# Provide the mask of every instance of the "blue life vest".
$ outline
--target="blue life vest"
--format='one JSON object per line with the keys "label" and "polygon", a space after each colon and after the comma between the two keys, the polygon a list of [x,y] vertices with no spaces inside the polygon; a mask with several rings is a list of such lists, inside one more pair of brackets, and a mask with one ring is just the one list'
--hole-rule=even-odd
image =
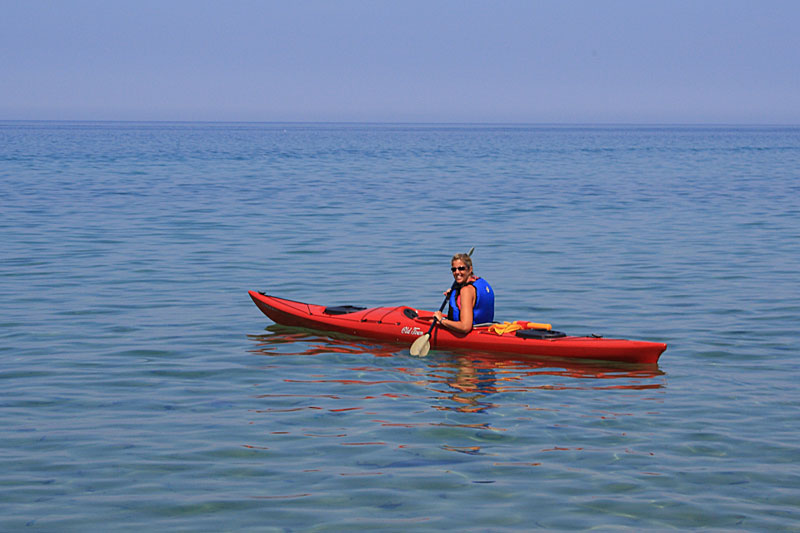
{"label": "blue life vest", "polygon": [[[482,277],[470,283],[466,283],[474,286],[476,291],[476,300],[473,311],[473,324],[480,324],[493,322],[494,312],[494,292],[490,285]],[[460,320],[460,311],[457,304],[460,288],[452,290],[450,294],[449,305],[448,319],[458,321]]]}

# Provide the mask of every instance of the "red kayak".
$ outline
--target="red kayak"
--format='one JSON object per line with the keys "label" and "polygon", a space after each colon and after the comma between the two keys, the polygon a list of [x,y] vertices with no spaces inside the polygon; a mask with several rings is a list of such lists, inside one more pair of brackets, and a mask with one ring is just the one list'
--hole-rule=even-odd
{"label": "red kayak", "polygon": [[[655,364],[668,345],[662,343],[603,338],[594,336],[577,337],[542,329],[519,329],[498,334],[490,325],[479,325],[467,334],[461,334],[439,327],[434,328],[430,340],[433,349],[465,349],[493,353],[505,353],[536,357],[552,357],[603,360],[647,364]],[[429,330],[433,319],[433,312],[413,309],[407,306],[364,308],[349,306],[328,307],[282,299],[259,292],[249,291],[250,296],[261,311],[275,323],[351,335],[374,340],[409,345]]]}

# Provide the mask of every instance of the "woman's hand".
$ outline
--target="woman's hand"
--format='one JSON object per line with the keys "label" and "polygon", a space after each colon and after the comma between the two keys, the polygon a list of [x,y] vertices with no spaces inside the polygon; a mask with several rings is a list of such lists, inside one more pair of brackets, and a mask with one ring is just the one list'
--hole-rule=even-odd
{"label": "woman's hand", "polygon": [[436,311],[433,316],[434,316],[434,318],[437,322],[441,322],[443,318],[443,313],[440,311]]}

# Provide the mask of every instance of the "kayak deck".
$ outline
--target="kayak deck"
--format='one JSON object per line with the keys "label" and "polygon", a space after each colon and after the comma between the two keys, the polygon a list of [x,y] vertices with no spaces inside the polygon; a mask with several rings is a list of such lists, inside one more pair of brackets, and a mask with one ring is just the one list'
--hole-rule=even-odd
{"label": "kayak deck", "polygon": [[[340,333],[376,340],[409,345],[430,329],[433,312],[413,309],[407,306],[364,308],[356,308],[349,306],[331,308],[279,298],[254,291],[248,291],[256,306],[268,317],[279,324]],[[466,349],[492,353],[506,353],[520,355],[603,360],[647,364],[655,364],[668,345],[662,343],[597,337],[567,336],[548,338],[530,338],[519,336],[514,332],[499,334],[489,331],[489,325],[482,325],[463,335],[441,327],[434,328],[430,340],[432,349]]]}

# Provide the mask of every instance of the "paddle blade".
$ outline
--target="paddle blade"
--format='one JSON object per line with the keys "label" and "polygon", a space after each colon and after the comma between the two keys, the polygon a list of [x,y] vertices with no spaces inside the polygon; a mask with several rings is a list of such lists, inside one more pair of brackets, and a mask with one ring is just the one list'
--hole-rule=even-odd
{"label": "paddle blade", "polygon": [[413,356],[426,356],[430,349],[430,335],[426,333],[414,341],[410,348],[410,354]]}
{"label": "paddle blade", "polygon": [[419,357],[423,357],[427,356],[430,350],[431,346],[430,342],[428,342],[423,345],[421,350],[419,354]]}

